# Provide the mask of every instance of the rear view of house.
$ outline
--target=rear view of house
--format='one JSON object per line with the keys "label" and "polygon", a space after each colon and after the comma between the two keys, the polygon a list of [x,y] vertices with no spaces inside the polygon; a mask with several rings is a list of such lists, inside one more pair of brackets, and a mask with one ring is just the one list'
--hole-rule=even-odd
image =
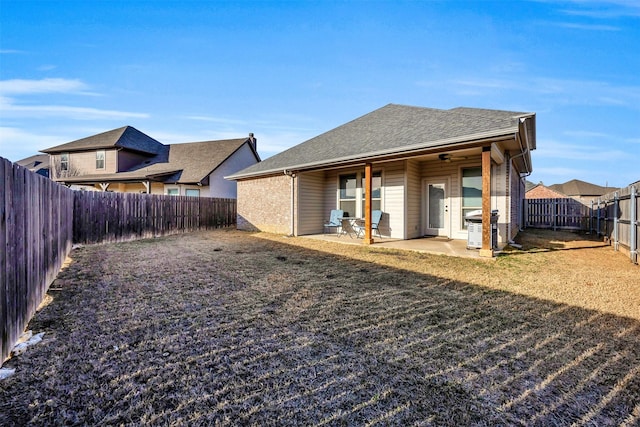
{"label": "rear view of house", "polygon": [[[535,114],[470,108],[443,110],[390,104],[318,136],[228,177],[238,181],[238,228],[260,230],[293,235],[319,234],[332,209],[344,210],[351,217],[370,218],[372,210],[382,210],[384,214],[378,228],[383,237],[410,239],[426,236],[441,236],[453,239],[467,239],[467,222],[464,216],[473,211],[482,210],[483,240],[481,254],[492,256],[495,242],[491,242],[491,210],[498,210],[499,243],[504,243],[515,236],[522,225],[521,202],[524,197],[524,177],[532,172],[530,151],[536,149]],[[371,240],[370,232],[364,239]]]}
{"label": "rear view of house", "polygon": [[66,185],[92,190],[231,198],[236,198],[236,183],[224,179],[224,176],[252,165],[260,161],[256,146],[256,140],[251,133],[248,138],[210,141],[165,145],[130,126],[126,126],[50,148],[42,151],[50,155],[51,179]]}

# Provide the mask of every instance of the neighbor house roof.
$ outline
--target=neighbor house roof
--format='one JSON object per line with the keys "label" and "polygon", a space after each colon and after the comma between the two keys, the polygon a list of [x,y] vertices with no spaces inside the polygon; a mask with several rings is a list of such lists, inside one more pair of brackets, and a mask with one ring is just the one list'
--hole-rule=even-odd
{"label": "neighbor house roof", "polygon": [[[421,150],[453,147],[457,144],[502,136],[513,136],[519,129],[521,117],[533,118],[535,114],[495,110],[475,109],[462,107],[446,110],[390,104],[302,143],[228,177],[233,180],[271,174],[288,170],[297,170],[336,165],[342,162],[380,158],[384,156],[407,155]],[[528,138],[529,149],[535,149],[535,133]]]}
{"label": "neighbor house roof", "polygon": [[15,163],[31,170],[35,169],[39,169],[45,167],[45,168],[49,166],[49,155],[45,154],[38,154],[16,161]]}
{"label": "neighbor house roof", "polygon": [[26,168],[35,173],[48,177],[49,173],[50,164],[49,155],[45,154],[38,154],[16,161],[15,163]]}
{"label": "neighbor house roof", "polygon": [[[133,168],[128,171],[109,174],[89,175],[65,178],[65,182],[74,183],[91,182],[144,180],[148,179],[170,183],[201,183],[230,156],[246,142],[253,149],[252,145],[246,137],[238,139],[220,140],[174,144],[164,146],[164,150],[156,157],[138,167]],[[258,156],[254,149],[255,156],[259,160]]]}
{"label": "neighbor house roof", "polygon": [[162,150],[163,144],[145,134],[130,126],[125,126],[120,128],[98,134],[53,147],[40,151],[50,154],[65,152],[81,151],[112,148],[122,148],[150,155],[156,155]]}
{"label": "neighbor house roof", "polygon": [[526,190],[525,199],[537,199],[560,198],[568,198],[568,196],[558,191],[545,186],[543,183],[539,183],[530,188]]}
{"label": "neighbor house roof", "polygon": [[581,196],[601,196],[617,189],[610,187],[603,187],[598,185],[575,179],[574,179],[562,184],[555,184],[548,187],[551,189],[572,197]]}
{"label": "neighbor house roof", "polygon": [[234,139],[174,144],[170,145],[168,162],[165,164],[156,164],[143,168],[137,172],[144,171],[149,175],[153,175],[159,173],[163,173],[168,169],[173,169],[182,171],[177,182],[186,183],[194,183],[199,182],[210,175],[217,168],[232,154],[248,141],[247,138]]}

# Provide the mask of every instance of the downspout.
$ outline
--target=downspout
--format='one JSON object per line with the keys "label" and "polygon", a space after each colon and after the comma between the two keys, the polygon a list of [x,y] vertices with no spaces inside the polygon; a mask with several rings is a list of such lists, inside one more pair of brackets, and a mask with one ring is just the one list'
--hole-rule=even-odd
{"label": "downspout", "polygon": [[[518,141],[520,148],[520,153],[510,158],[512,161],[530,152],[527,144],[526,150],[522,145],[522,140],[516,133],[516,138]],[[527,170],[527,173],[519,173],[519,178],[525,188],[526,188],[526,183],[522,180],[526,180],[526,178],[531,175],[532,169],[529,164],[528,166],[525,158],[523,158],[523,161]],[[524,225],[526,221],[524,209],[523,205],[522,212],[521,223],[519,229],[520,232],[524,229]],[[526,126],[527,118],[520,118],[520,123],[522,124],[525,135],[527,130]]]}

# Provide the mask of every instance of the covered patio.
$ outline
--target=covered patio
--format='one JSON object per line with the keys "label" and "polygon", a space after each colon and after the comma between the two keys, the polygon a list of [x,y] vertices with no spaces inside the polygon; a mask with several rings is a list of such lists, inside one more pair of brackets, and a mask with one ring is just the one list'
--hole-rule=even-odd
{"label": "covered patio", "polygon": [[489,260],[496,259],[494,258],[481,257],[479,249],[467,249],[467,241],[438,236],[430,236],[406,240],[395,238],[374,238],[371,244],[367,240],[360,238],[352,237],[347,234],[326,233],[328,234],[316,234],[300,236],[298,237],[338,243],[348,245],[365,245],[377,248],[406,250],[441,255]]}

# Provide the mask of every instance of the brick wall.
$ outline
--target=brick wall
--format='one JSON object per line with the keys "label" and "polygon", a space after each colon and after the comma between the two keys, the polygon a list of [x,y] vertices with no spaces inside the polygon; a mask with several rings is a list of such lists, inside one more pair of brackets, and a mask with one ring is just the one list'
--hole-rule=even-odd
{"label": "brick wall", "polygon": [[238,181],[237,186],[238,195],[237,204],[237,226],[238,230],[257,231],[262,231],[283,234],[291,234],[291,177],[284,175]]}

